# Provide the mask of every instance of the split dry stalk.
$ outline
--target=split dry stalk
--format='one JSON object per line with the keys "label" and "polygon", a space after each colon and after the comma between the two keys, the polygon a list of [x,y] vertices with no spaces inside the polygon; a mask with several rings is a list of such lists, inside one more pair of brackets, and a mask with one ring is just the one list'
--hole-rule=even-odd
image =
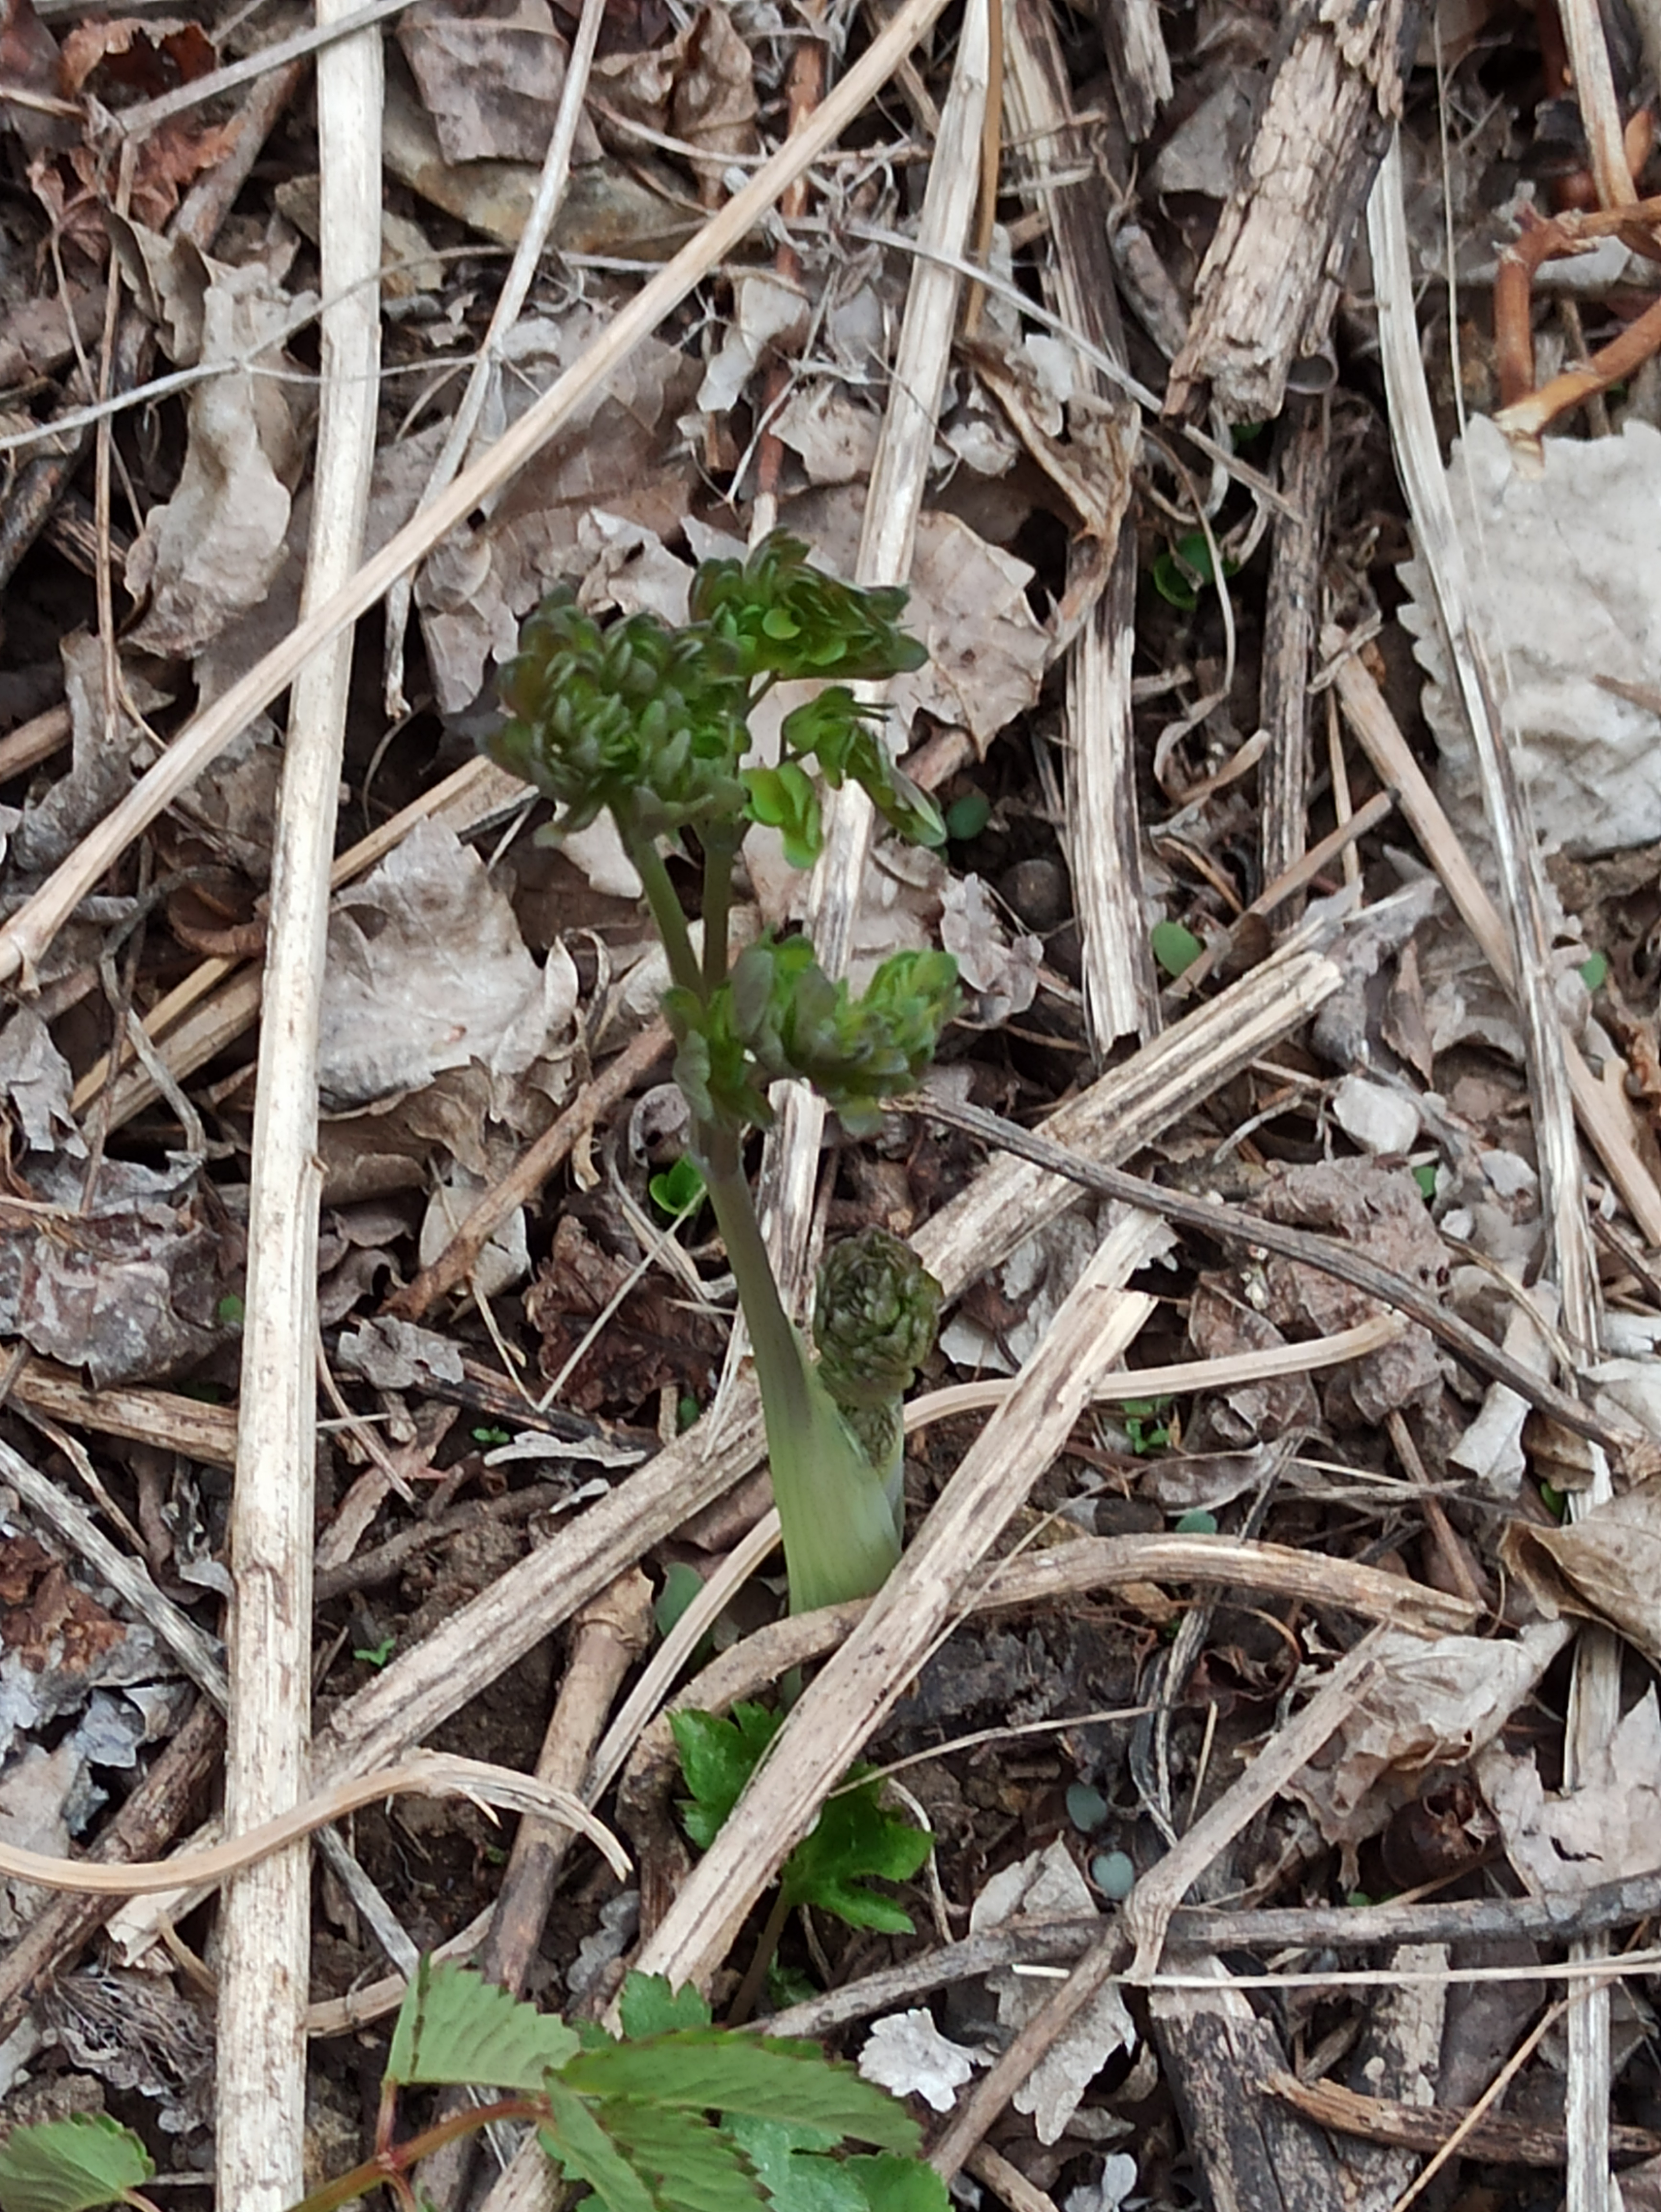
{"label": "split dry stalk", "polygon": [[[338,629],[305,661],[293,684],[277,829],[253,1132],[238,1459],[229,1535],[234,1591],[228,1637],[230,1686],[225,1769],[225,1820],[233,1831],[254,1828],[295,1807],[307,1792],[311,1716],[315,1443],[316,1255],[322,1171],[317,1158],[317,1050],[331,870],[350,671],[351,633]],[[321,314],[322,396],[302,616],[340,590],[360,561],[374,456],[379,400],[382,46],[372,30],[326,48],[317,64],[321,270],[329,302]],[[279,2212],[304,2191],[305,2027],[311,1940],[311,1854],[298,1845],[252,1867],[226,1894],[220,1917],[216,2154],[220,2202],[247,2212]],[[344,12],[338,0],[318,0],[320,18]]]}
{"label": "split dry stalk", "polygon": [[[1598,1285],[1577,1137],[1572,1055],[1555,1003],[1540,847],[1508,737],[1439,449],[1418,334],[1399,142],[1393,140],[1367,207],[1391,440],[1471,738],[1500,884],[1514,994],[1521,1013],[1550,1268],[1561,1290],[1564,1331],[1578,1358],[1597,1358],[1602,1340]],[[1572,2011],[1568,2024],[1569,2212],[1603,2212],[1609,2192],[1609,1997],[1607,1987],[1592,1987]],[[1578,1641],[1566,1740],[1565,1782],[1569,1789],[1605,1748],[1620,1717],[1620,1648],[1609,1632],[1589,1628]],[[1577,1518],[1613,1495],[1607,1458],[1594,1451],[1591,1486],[1573,1497],[1570,1513]],[[1601,30],[1578,46],[1566,15],[1574,62],[1591,69],[1603,51]],[[1599,191],[1614,191],[1600,156]]]}
{"label": "split dry stalk", "polygon": [[[913,265],[862,520],[854,580],[862,587],[897,586],[908,582],[957,319],[960,279],[938,261],[919,258]],[[947,99],[932,155],[919,228],[919,246],[960,255],[973,216],[988,88],[988,0],[973,0],[964,16]],[[816,1257],[810,1228],[824,1122],[824,1105],[808,1086],[792,1085],[765,1146],[757,1206],[786,1313],[802,1311]],[[870,800],[850,780],[824,802],[824,848],[809,880],[804,927],[826,975],[836,980],[847,971],[873,839],[873,813]],[[809,136],[826,108],[803,120],[798,137]],[[722,1387],[722,1418],[733,1369],[730,1360]]]}

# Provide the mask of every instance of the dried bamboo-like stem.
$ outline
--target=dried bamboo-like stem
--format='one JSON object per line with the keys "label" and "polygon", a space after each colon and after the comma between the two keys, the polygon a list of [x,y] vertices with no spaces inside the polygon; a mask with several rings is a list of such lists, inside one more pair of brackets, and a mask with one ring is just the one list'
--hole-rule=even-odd
{"label": "dried bamboo-like stem", "polygon": [[1604,30],[1597,0],[1556,0],[1601,207],[1608,211],[1633,206],[1638,197],[1628,163]]}
{"label": "dried bamboo-like stem", "polygon": [[[1137,563],[1134,530],[1124,526],[1140,419],[1134,404],[1110,398],[1100,372],[1086,371],[1119,464],[1099,498],[1112,530],[1104,545],[1075,542],[1068,558],[1069,592],[1086,590],[1091,570],[1108,558],[1105,588],[1095,598],[1068,661],[1062,725],[1066,821],[1062,828],[1078,912],[1089,1041],[1098,1057],[1123,1036],[1150,1036],[1161,1024],[1159,994],[1150,949],[1141,875],[1142,839],[1136,791],[1131,696]],[[1052,10],[1038,0],[1016,0],[1008,24],[1004,88],[1008,134],[1025,148],[1024,164],[1035,178],[1024,196],[1048,216],[1056,255],[1045,289],[1064,325],[1081,332],[1112,360],[1123,363],[1124,345],[1108,237],[1111,209],[1104,180],[1096,174],[1087,134],[1073,124],[1070,89]],[[1060,191],[1035,180],[1082,162],[1091,174]],[[1168,65],[1160,97],[1170,96]]]}
{"label": "dried bamboo-like stem", "polygon": [[708,1981],[766,1884],[955,1613],[961,1593],[1035,1480],[1058,1453],[1098,1376],[1119,1358],[1153,1309],[1153,1301],[1118,1287],[1164,1243],[1165,1231],[1144,1215],[1122,1215],[1064,1303],[1013,1394],[993,1417],[859,1626],[797,1704],[771,1752],[638,1960],[641,1971],[666,1973],[672,1984]]}
{"label": "dried bamboo-like stem", "polygon": [[[1294,866],[1303,854],[1306,838],[1311,662],[1317,629],[1329,458],[1329,407],[1325,398],[1305,397],[1289,401],[1277,441],[1281,486],[1294,512],[1275,519],[1264,631],[1259,719],[1269,735],[1270,750],[1261,773],[1262,809],[1260,855],[1262,880],[1269,884]],[[1295,922],[1302,900],[1293,900],[1287,908],[1286,921]]]}
{"label": "dried bamboo-like stem", "polygon": [[[314,1540],[316,1245],[322,1170],[316,1160],[316,1055],[331,866],[350,666],[351,631],[340,628],[307,661],[294,682],[277,835],[254,1128],[238,1464],[231,1527],[230,1704],[227,1734],[225,1818],[232,1830],[252,1828],[296,1805],[307,1790],[311,1698],[312,1563]],[[373,30],[325,50],[317,64],[323,274],[322,393],[305,603],[326,603],[350,576],[361,556],[375,446],[380,349],[381,42]],[[310,1852],[302,1844],[261,1863],[233,1883],[222,1904],[217,2029],[216,2168],[220,2201],[250,2212],[278,2212],[304,2191],[305,2038],[311,1931]],[[344,11],[335,0],[319,0],[321,17]]]}
{"label": "dried bamboo-like stem", "polygon": [[[908,579],[958,311],[961,282],[954,270],[921,252],[913,266],[864,513],[855,580],[867,586],[904,584]],[[989,77],[988,0],[973,0],[965,18],[930,168],[919,232],[919,248],[954,256],[961,254],[974,214]],[[811,1219],[824,1116],[824,1105],[806,1085],[792,1085],[764,1158],[761,1210],[786,1311],[800,1311],[812,1270]],[[806,926],[822,966],[833,977],[846,972],[872,841],[874,811],[864,792],[850,780],[824,801],[824,848],[807,887]]]}
{"label": "dried bamboo-like stem", "polygon": [[[1567,1336],[1579,1356],[1596,1357],[1601,1332],[1596,1262],[1585,1202],[1567,1051],[1554,994],[1538,845],[1502,722],[1490,664],[1475,617],[1465,563],[1439,451],[1420,349],[1403,202],[1399,140],[1393,138],[1368,203],[1368,222],[1393,444],[1474,743],[1488,828],[1494,840],[1525,1043],[1542,1187],[1541,1198]],[[1609,2000],[1607,1987],[1592,1987],[1571,2012],[1568,2025],[1568,2212],[1604,2212],[1609,2191]],[[1620,1716],[1620,1648],[1608,1632],[1589,1632],[1579,1641],[1567,1736],[1566,1778],[1569,1785],[1607,1742]],[[1594,1449],[1592,1486],[1571,1501],[1577,1515],[1613,1494],[1607,1460]]]}
{"label": "dried bamboo-like stem", "polygon": [[[1376,684],[1348,647],[1343,633],[1333,625],[1322,635],[1322,654],[1337,664],[1333,687],[1350,729],[1396,800],[1452,902],[1504,987],[1515,993],[1515,967],[1502,921]],[[1649,1244],[1661,1247],[1661,1193],[1638,1147],[1631,1110],[1619,1088],[1599,1082],[1573,1040],[1565,1039],[1568,1078],[1580,1126]]]}
{"label": "dried bamboo-like stem", "polygon": [[602,391],[632,351],[730,251],[858,113],[934,21],[945,0],[907,0],[891,24],[874,40],[812,119],[628,302],[546,393],[429,508],[403,526],[380,551],[176,737],[163,757],[0,930],[0,982],[32,975],[39,958],[73,908],[123,852],[257,714],[271,703],[322,644],[374,605],[395,579],[427,556],[438,541],[514,476],[593,393]]}

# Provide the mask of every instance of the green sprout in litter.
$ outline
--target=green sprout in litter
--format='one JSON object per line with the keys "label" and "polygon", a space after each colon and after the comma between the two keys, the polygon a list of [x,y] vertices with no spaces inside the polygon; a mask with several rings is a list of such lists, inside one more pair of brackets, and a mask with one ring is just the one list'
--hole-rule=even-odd
{"label": "green sprout in litter", "polygon": [[[558,592],[528,619],[501,688],[510,718],[490,744],[493,757],[554,802],[553,836],[610,815],[641,882],[667,957],[671,982],[663,1007],[678,1048],[674,1073],[691,1113],[691,1147],[736,1279],[756,1360],[794,1610],[873,1594],[897,1561],[898,1397],[932,1343],[939,1289],[894,1239],[829,1261],[816,1324],[817,1363],[784,1310],[760,1236],[742,1155],[745,1131],[771,1124],[770,1087],[782,1078],[808,1080],[855,1136],[877,1127],[883,1100],[920,1079],[958,1003],[956,962],[942,951],[904,951],[883,963],[860,995],[825,974],[806,938],[767,933],[733,957],[728,943],[733,869],[750,824],[776,828],[793,865],[812,866],[824,847],[819,785],[858,784],[892,830],[915,842],[940,846],[946,831],[934,802],[888,758],[876,710],[848,687],[916,669],[925,651],[899,627],[905,593],[848,586],[812,568],[800,542],[776,532],[743,561],[709,561],[696,573],[687,625],[674,629],[645,611],[603,625]],[[777,763],[750,764],[750,714],[775,684],[819,678],[826,687],[784,717]],[[703,943],[697,945],[665,861],[691,838],[701,860]],[[857,1364],[867,1340],[882,1382],[861,1378]]]}
{"label": "green sprout in litter", "polygon": [[[383,2081],[374,2154],[350,2172],[315,2189],[294,2212],[332,2212],[383,2186],[403,2212],[415,2212],[420,2199],[411,2169],[448,2142],[498,2121],[530,2124],[569,2184],[587,2189],[601,2212],[949,2212],[944,2182],[919,2157],[920,2130],[901,2103],[810,2043],[717,2030],[695,1988],[672,1992],[662,1978],[630,1975],[619,2000],[620,2037],[591,2026],[572,2027],[465,1968],[422,1960],[396,2021]],[[156,2170],[140,2137],[106,2115],[82,2115],[15,2129],[0,2145],[0,2212],[86,2212],[115,2203],[156,2212],[139,2188]],[[399,2090],[447,2087],[494,2090],[496,2095],[403,2137],[398,2132]],[[847,2139],[871,2148],[849,2154]]]}

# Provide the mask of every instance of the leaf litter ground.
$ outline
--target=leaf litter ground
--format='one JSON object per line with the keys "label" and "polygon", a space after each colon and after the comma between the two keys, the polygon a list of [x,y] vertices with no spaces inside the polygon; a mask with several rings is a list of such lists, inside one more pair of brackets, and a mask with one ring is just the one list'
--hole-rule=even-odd
{"label": "leaf litter ground", "polygon": [[[985,1154],[947,1115],[964,1103],[1030,1124],[1121,1069],[1114,1112],[1169,1188],[1339,1238],[1524,1365],[1580,1386],[1609,1435],[1657,1436],[1653,361],[1565,419],[1536,457],[1488,420],[1517,400],[1516,325],[1494,307],[1497,256],[1555,179],[1603,157],[1578,137],[1549,49],[1505,10],[1442,11],[1442,107],[1432,48],[1373,59],[1357,173],[1297,215],[1297,251],[1313,241],[1345,279],[1284,285],[1305,319],[1290,336],[1247,313],[1279,382],[1258,408],[1223,305],[1248,297],[1277,177],[1263,129],[1322,25],[1303,23],[1288,54],[1246,10],[1171,13],[1133,50],[1115,20],[1011,18],[993,289],[912,435],[924,488],[908,574],[928,660],[890,699],[889,732],[946,817],[942,855],[879,846],[849,921],[854,961],[943,943],[971,999],[933,1078],[936,1112],[819,1158],[818,1212],[831,1232],[874,1223],[907,1237],[973,1201]],[[971,1614],[910,1680],[862,1749],[896,1770],[881,1819],[934,1832],[930,1865],[874,1866],[913,1930],[786,1919],[762,2010],[794,2008],[930,2115],[957,2110],[1051,1986],[994,1950],[1011,1913],[1081,1923],[1156,1870],[1356,1638],[1373,1577],[1445,1606],[1430,1638],[1388,1632],[1366,1696],[1336,1718],[1318,1756],[1196,1869],[1168,1964],[1220,1952],[1244,1988],[1115,1990],[1049,2039],[1024,2083],[976,2130],[975,2186],[1031,2212],[1034,2188],[1080,2212],[1135,2194],[1156,2204],[1238,2189],[1236,2132],[1297,2144],[1322,2199],[1393,2203],[1431,2148],[1398,2111],[1426,2103],[1456,2117],[1562,1994],[1560,1942],[1457,1911],[1563,1899],[1569,1919],[1653,1865],[1657,1538],[1641,1453],[1598,1499],[1597,1453],[1410,1316],[1390,1340],[1328,1369],[1317,1347],[1379,1312],[1377,1301],[1298,1261],[1191,1231],[1129,1286],[1153,1300],[1129,1356],[1136,1370],[1208,1363],[1082,1418],[1048,1468],[1028,1470],[1005,1545],[1044,1571],[1067,1547],[1109,1547],[1065,1594]],[[711,1224],[655,1201],[684,1149],[665,1064],[574,1131],[534,1200],[495,1222],[463,1295],[380,1314],[655,1013],[662,978],[625,857],[596,828],[551,852],[506,781],[472,780],[448,808],[355,863],[332,910],[320,1050],[319,1735],[348,1730],[425,1641],[715,1419],[733,1290]],[[137,1808],[163,1851],[212,1798],[204,1767],[159,1814],[144,1789],[191,1708],[179,1620],[222,1629],[254,1105],[251,989],[271,899],[281,713],[257,717],[59,928],[0,1032],[9,1188],[0,1254],[9,1366],[3,1538],[3,1836],[61,1855]],[[319,134],[308,79],[180,108],[100,159],[89,114],[120,117],[246,52],[251,32],[24,8],[7,29],[8,245],[0,267],[9,574],[1,668],[7,915],[15,915],[205,704],[298,619],[314,493]],[[952,14],[894,88],[814,172],[805,209],[703,285],[608,380],[573,434],[431,547],[384,688],[380,624],[365,621],[345,723],[344,853],[473,759],[495,672],[539,595],[682,620],[692,568],[778,520],[852,574],[913,273],[914,233],[964,27]],[[379,445],[363,542],[380,544],[416,511],[520,235],[576,26],[542,2],[410,9],[387,34]],[[786,100],[811,108],[801,57],[870,33],[764,5],[605,10],[569,185],[477,419],[481,451],[524,414],[785,131]],[[1448,548],[1411,536],[1392,465],[1373,298],[1388,289],[1353,252],[1385,117],[1402,112],[1412,253],[1422,276],[1451,244],[1457,315],[1433,283],[1419,301],[1460,558],[1543,831],[1548,988],[1615,1133],[1584,1116],[1574,1201],[1603,1309],[1595,1345],[1562,1304],[1550,1086],[1517,1000],[1472,933],[1455,860],[1520,929],[1439,608]],[[180,1924],[208,1975],[182,1968],[139,1918],[45,1921],[40,1894],[11,1885],[7,1934],[45,1947],[0,1976],[8,2120],[105,2108],[143,2130],[166,2167],[210,2161],[212,1907]],[[315,1883],[311,1986],[323,2026],[390,1972],[377,1915],[427,1951],[490,1907],[509,1840],[481,1811],[413,1800],[361,1815]],[[649,1735],[624,1778],[618,1814],[640,1859],[633,1892],[579,1847],[560,1864],[515,1971],[568,2014],[604,2003],[642,1925],[665,1923],[691,1855]],[[1469,2201],[1529,2201],[1525,2160],[1567,2157],[1591,2097],[1640,2157],[1657,2118],[1645,1966],[1623,1981],[1598,2074],[1555,2027],[1524,2059],[1452,2168]],[[1110,1208],[1004,1199],[955,1296],[927,1391],[1016,1374],[1034,1356],[1098,1250]],[[538,1637],[423,1732],[441,1749],[533,1766],[556,1694],[579,1692],[593,1624]],[[1122,313],[1085,331],[1141,386],[1177,379],[1213,401],[1208,455],[1153,416],[1114,494],[1111,398],[1064,325],[1098,243],[1075,212],[1105,185]],[[1592,258],[1546,263],[1524,322],[1533,374],[1617,341],[1642,310],[1646,264],[1612,236]],[[804,1662],[768,1659],[780,1591],[764,1566],[721,1607],[690,1659],[740,1713]],[[636,1547],[656,1596],[716,1572],[765,1501],[745,1486]],[[358,2045],[313,2045],[313,2149],[338,2169],[359,2154]],[[907,1479],[913,1532],[972,1444],[985,1405],[946,1402],[916,1435]],[[1607,1742],[1575,1747],[1578,1624],[1621,1639]],[[791,926],[809,893],[757,831],[734,933]],[[34,434],[103,390],[179,374],[114,420],[108,459]],[[1346,1948],[1341,1916],[1428,1890],[1411,1950]],[[1368,714],[1393,719],[1433,775],[1434,814],[1412,802]],[[1365,2093],[1372,2144],[1271,2084]],[[911,1963],[916,1987],[836,2014],[822,1995]],[[1221,2074],[1203,2022],[1253,2013],[1254,2058]],[[590,1745],[639,1663],[642,1631],[586,1708]],[[86,1507],[137,1580],[114,1577],[52,1498]],[[1221,1003],[1163,1091],[1147,1056]],[[728,1999],[751,1962],[762,1914],[720,1965]],[[1510,1982],[1447,1979],[1448,1965],[1537,1969]],[[229,141],[259,154],[215,205]],[[1300,998],[1274,963],[1329,963]],[[1151,1571],[1164,1541],[1227,1547]],[[1250,1977],[1287,1966],[1316,1978],[1264,1991]]]}

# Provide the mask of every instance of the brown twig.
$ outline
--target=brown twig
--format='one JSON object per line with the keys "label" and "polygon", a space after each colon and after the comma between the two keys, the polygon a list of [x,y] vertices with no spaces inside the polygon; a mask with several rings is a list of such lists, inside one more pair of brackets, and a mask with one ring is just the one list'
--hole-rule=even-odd
{"label": "brown twig", "polygon": [[436,1259],[387,1302],[383,1311],[406,1321],[418,1321],[439,1298],[465,1284],[495,1231],[520,1206],[531,1203],[555,1169],[600,1117],[612,1110],[668,1050],[671,1040],[666,1024],[658,1018],[636,1036],[578,1095],[545,1133],[531,1145],[509,1174],[484,1195]]}
{"label": "brown twig", "polygon": [[[1289,2075],[1276,2075],[1263,2082],[1267,2091],[1325,2128],[1370,2142],[1434,2153],[1459,2135],[1465,2156],[1486,2160],[1548,2168],[1564,2166],[1567,2154],[1567,2135],[1563,2126],[1530,2123],[1500,2113],[1473,2120],[1469,2113],[1440,2106],[1418,2106],[1358,2094],[1333,2081],[1304,2082]],[[1661,2153],[1661,2135],[1642,2127],[1610,2126],[1610,2150],[1626,2156],[1651,2157]]]}
{"label": "brown twig", "polygon": [[[143,1779],[102,1831],[89,1856],[92,1862],[109,1868],[154,1857],[164,1850],[186,1823],[192,1799],[212,1771],[223,1741],[223,1721],[210,1699],[198,1700]],[[0,2042],[9,2037],[41,1990],[71,1963],[76,1954],[116,1911],[121,1901],[117,1894],[69,1894],[53,1896],[0,1956]]]}
{"label": "brown twig", "polygon": [[952,1126],[1126,1205],[1154,1213],[1176,1225],[1312,1267],[1411,1316],[1454,1354],[1491,1379],[1505,1382],[1542,1413],[1604,1447],[1634,1470],[1649,1468],[1658,1449],[1633,1431],[1614,1426],[1510,1356],[1451,1311],[1435,1292],[1373,1264],[1351,1246],[1262,1218],[1232,1205],[1176,1193],[1118,1170],[1106,1169],[983,1109],[940,1098],[918,1097],[895,1102],[899,1109]]}

